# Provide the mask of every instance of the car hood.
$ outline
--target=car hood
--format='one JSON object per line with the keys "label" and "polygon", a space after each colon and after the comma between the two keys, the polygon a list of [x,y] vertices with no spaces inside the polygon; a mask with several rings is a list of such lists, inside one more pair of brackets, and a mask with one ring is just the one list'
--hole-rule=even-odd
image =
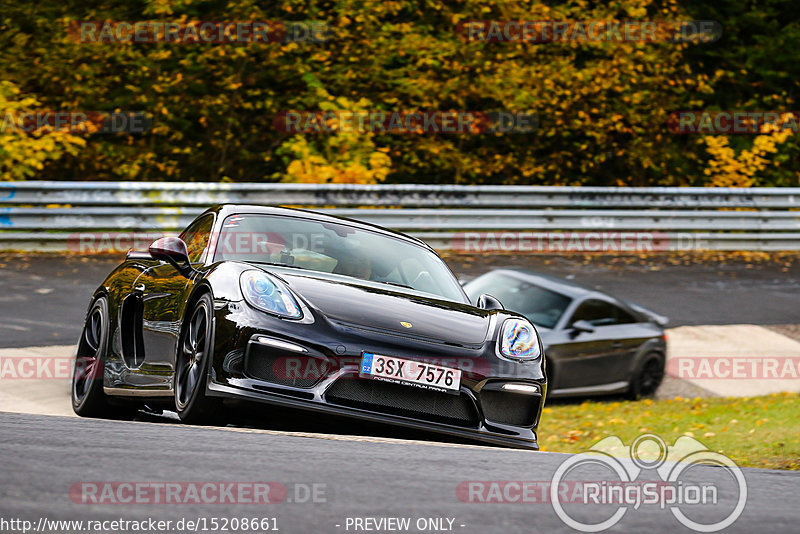
{"label": "car hood", "polygon": [[[462,345],[479,345],[485,340],[490,321],[491,312],[465,304],[403,292],[400,288],[396,290],[390,286],[378,287],[357,280],[347,281],[328,279],[282,271],[280,275],[296,293],[331,320],[355,326],[440,342]],[[406,322],[410,327],[401,324]]]}

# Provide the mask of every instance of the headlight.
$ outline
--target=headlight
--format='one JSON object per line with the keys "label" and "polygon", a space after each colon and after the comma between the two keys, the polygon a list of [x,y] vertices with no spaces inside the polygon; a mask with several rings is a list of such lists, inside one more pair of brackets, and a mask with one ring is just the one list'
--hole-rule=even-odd
{"label": "headlight", "polygon": [[242,273],[240,277],[240,286],[245,299],[251,306],[268,313],[290,318],[300,318],[302,314],[299,306],[285,284],[261,271],[249,270]]}
{"label": "headlight", "polygon": [[538,337],[534,328],[529,322],[523,319],[512,318],[505,321],[501,330],[498,342],[498,350],[500,355],[509,358],[520,360],[533,360],[537,358],[541,355]]}

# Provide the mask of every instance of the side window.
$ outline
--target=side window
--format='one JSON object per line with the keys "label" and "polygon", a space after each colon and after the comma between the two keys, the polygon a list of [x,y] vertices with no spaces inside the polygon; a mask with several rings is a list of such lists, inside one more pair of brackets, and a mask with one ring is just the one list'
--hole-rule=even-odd
{"label": "side window", "polygon": [[626,324],[638,322],[638,320],[632,315],[626,311],[620,308],[616,307],[615,308],[618,312],[618,317],[617,324]]}
{"label": "side window", "polygon": [[180,236],[186,244],[190,262],[195,263],[201,261],[205,250],[208,244],[211,232],[214,222],[214,216],[209,214],[191,224]]}
{"label": "side window", "polygon": [[408,282],[405,284],[417,290],[434,294],[438,294],[440,290],[429,272],[425,269],[425,265],[416,258],[406,258],[400,262],[399,268],[403,278]]}
{"label": "side window", "polygon": [[624,310],[608,302],[600,300],[587,300],[580,305],[573,315],[569,322],[570,326],[577,321],[583,320],[588,322],[594,326],[604,326],[630,323],[635,322],[635,318],[630,314]]}

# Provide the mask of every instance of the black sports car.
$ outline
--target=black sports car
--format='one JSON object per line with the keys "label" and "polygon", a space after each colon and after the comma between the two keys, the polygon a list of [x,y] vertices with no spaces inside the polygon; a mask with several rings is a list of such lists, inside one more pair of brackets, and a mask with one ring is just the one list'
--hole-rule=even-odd
{"label": "black sports car", "polygon": [[603,292],[562,279],[534,272],[514,269],[500,269],[485,274],[464,285],[465,291],[476,300],[480,294],[487,292],[498,298],[506,308],[522,313],[538,328],[547,356],[547,372],[550,397],[609,394],[627,392],[631,398],[653,395],[663,379],[666,359],[666,339],[663,327],[667,322],[667,318],[634,304],[614,297]]}
{"label": "black sports car", "polygon": [[127,417],[143,406],[169,405],[186,423],[218,422],[225,398],[237,398],[418,428],[520,448],[538,448],[536,431],[546,390],[543,347],[534,326],[520,314],[503,310],[499,302],[486,294],[473,306],[451,271],[431,248],[419,240],[372,225],[308,211],[248,205],[220,205],[201,214],[179,236],[157,239],[146,252],[132,251],[93,294],[78,349],[72,387],[73,410],[81,416]]}

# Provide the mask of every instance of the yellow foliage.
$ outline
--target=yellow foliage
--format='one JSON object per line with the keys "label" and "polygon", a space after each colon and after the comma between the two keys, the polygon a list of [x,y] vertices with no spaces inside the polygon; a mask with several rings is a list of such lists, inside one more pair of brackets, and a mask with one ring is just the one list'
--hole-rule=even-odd
{"label": "yellow foliage", "polygon": [[33,97],[22,95],[20,90],[11,82],[3,81],[0,85],[0,181],[21,180],[32,177],[44,168],[46,161],[59,159],[63,153],[76,154],[79,148],[85,146],[85,139],[65,131],[60,131],[48,126],[32,131],[24,131],[17,127],[20,115],[33,112],[39,107],[38,101]]}
{"label": "yellow foliage", "polygon": [[749,187],[757,185],[753,179],[771,163],[769,155],[777,152],[777,147],[788,139],[792,133],[789,129],[779,129],[773,125],[765,125],[762,129],[762,134],[755,137],[752,147],[741,151],[737,154],[729,144],[728,138],[724,136],[703,136],[703,141],[706,145],[706,149],[711,157],[707,167],[704,172],[709,178],[708,185],[715,187]]}
{"label": "yellow foliage", "polygon": [[[374,143],[374,134],[370,132],[348,131],[337,131],[318,135],[316,144],[312,144],[306,135],[295,135],[281,145],[277,153],[291,158],[281,181],[299,183],[339,183],[374,184],[384,181],[391,169],[391,159],[387,153],[388,149],[377,148]],[[342,97],[333,99],[323,90],[319,90],[322,96],[328,100],[320,107],[328,111],[370,109],[370,103],[364,99],[354,102]]]}

